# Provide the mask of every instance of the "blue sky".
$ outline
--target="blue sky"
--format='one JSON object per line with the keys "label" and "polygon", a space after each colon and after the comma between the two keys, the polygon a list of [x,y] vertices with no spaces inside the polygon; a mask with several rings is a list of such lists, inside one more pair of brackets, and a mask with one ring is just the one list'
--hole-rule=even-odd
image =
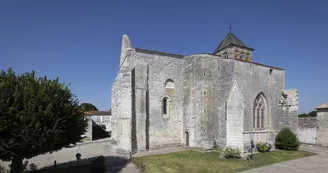
{"label": "blue sky", "polygon": [[328,101],[328,20],[328,2],[322,1],[270,0],[246,1],[242,0],[228,1],[196,1],[192,0],[184,1],[169,0],[163,1],[102,1],[66,0],[46,1],[40,0],[20,1],[2,0],[0,6],[0,66],[2,70],[11,67],[19,73],[35,70],[38,76],[46,75],[52,78],[59,77],[61,82],[70,83],[72,92],[77,95],[80,102],[90,102],[102,110],[108,110],[110,106],[110,95],[112,84],[118,71],[121,39],[123,34],[127,34],[130,38],[133,47],[187,55],[198,53],[212,52],[228,32],[229,24],[232,24],[232,31],[250,47],[254,48],[253,61],[278,67],[285,68],[286,88],[298,88],[299,100],[299,113],[308,112],[323,103]]}

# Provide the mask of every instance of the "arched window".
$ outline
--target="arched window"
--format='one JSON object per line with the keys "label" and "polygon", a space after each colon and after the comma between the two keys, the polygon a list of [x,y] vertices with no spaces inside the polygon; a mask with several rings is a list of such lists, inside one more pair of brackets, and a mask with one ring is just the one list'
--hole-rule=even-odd
{"label": "arched window", "polygon": [[174,81],[171,79],[167,79],[165,82],[165,88],[172,88],[173,90],[174,86]]}
{"label": "arched window", "polygon": [[228,59],[228,55],[226,51],[223,55],[225,59]]}
{"label": "arched window", "polygon": [[261,94],[258,94],[254,102],[253,109],[253,129],[265,129],[266,127],[267,111],[267,107],[266,100],[263,93],[259,93]]}
{"label": "arched window", "polygon": [[169,118],[170,116],[170,110],[171,106],[170,104],[171,100],[168,96],[164,96],[161,100],[162,108],[162,114],[163,118]]}
{"label": "arched window", "polygon": [[166,97],[164,97],[162,101],[162,104],[163,114],[167,114],[167,102],[168,98]]}
{"label": "arched window", "polygon": [[235,59],[239,59],[240,57],[239,53],[238,55],[237,53],[235,56]]}

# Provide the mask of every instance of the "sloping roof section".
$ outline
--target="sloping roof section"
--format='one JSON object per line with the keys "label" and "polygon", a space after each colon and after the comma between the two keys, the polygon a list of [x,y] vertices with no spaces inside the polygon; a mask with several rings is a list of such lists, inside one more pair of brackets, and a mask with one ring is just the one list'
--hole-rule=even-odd
{"label": "sloping roof section", "polygon": [[316,109],[327,109],[328,107],[328,102],[326,103],[325,103],[317,107]]}
{"label": "sloping roof section", "polygon": [[242,47],[253,51],[255,49],[250,48],[244,43],[235,35],[233,33],[229,32],[223,40],[218,46],[213,53],[214,54],[218,52],[231,45],[234,45]]}
{"label": "sloping roof section", "polygon": [[92,110],[94,111],[90,111],[84,112],[84,116],[88,116],[97,115],[99,116],[104,115],[111,116],[111,110],[107,111],[100,111]]}
{"label": "sloping roof section", "polygon": [[163,52],[156,51],[143,49],[141,48],[135,48],[136,53],[137,52],[151,54],[166,56],[178,58],[182,58],[185,56],[183,55],[175,54]]}

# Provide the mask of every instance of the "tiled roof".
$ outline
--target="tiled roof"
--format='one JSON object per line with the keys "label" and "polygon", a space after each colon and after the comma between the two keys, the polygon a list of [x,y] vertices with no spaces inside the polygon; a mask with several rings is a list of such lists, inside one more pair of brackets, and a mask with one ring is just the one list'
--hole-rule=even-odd
{"label": "tiled roof", "polygon": [[316,109],[324,109],[328,108],[328,102],[326,103],[325,103],[317,107]]}
{"label": "tiled roof", "polygon": [[229,32],[223,40],[218,46],[213,53],[214,54],[222,50],[230,45],[234,45],[242,47],[248,49],[253,50],[255,49],[250,48],[244,43],[236,36],[233,33]]}
{"label": "tiled roof", "polygon": [[84,112],[85,117],[86,116],[99,115],[107,115],[111,116],[111,110],[107,111],[99,111],[93,110],[95,111],[90,111]]}

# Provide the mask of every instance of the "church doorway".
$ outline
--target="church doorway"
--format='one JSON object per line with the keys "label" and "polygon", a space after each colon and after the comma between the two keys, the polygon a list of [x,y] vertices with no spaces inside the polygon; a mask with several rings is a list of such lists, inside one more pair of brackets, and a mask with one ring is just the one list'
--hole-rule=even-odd
{"label": "church doorway", "polygon": [[189,146],[189,134],[186,130],[185,134],[186,138],[186,146]]}

